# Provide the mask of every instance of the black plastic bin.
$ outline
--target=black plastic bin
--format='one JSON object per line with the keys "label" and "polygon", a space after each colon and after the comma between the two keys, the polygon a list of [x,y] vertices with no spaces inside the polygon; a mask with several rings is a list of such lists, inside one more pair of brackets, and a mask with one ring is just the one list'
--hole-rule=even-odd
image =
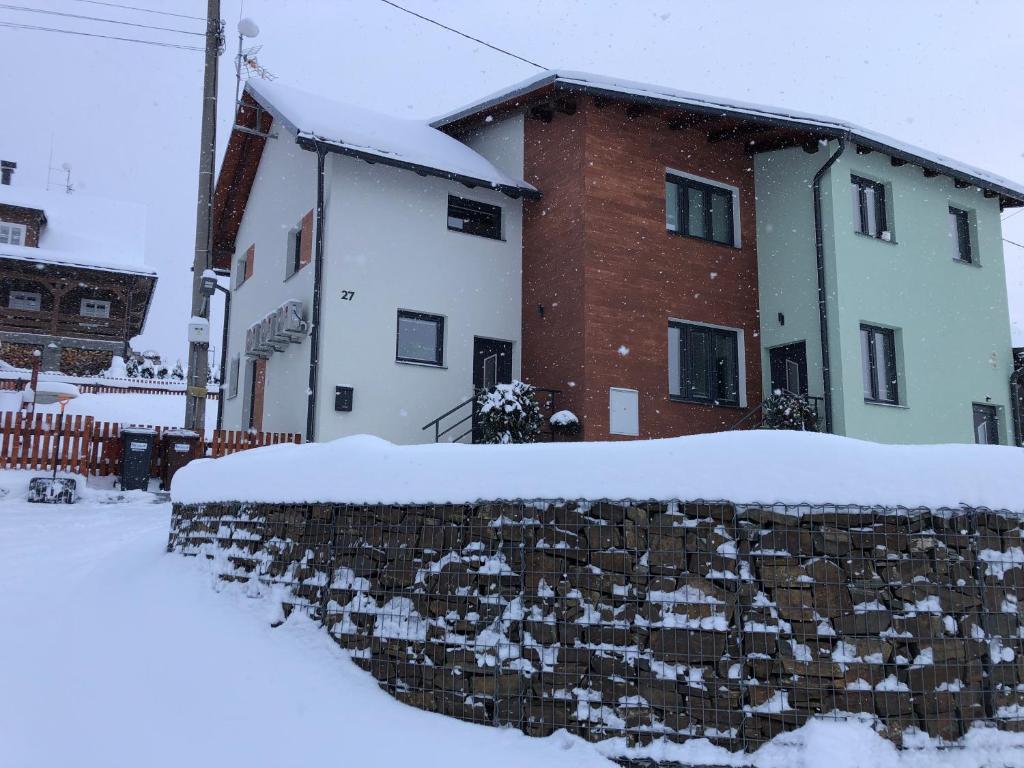
{"label": "black plastic bin", "polygon": [[120,490],[147,490],[150,477],[150,470],[156,437],[155,430],[145,428],[130,427],[121,429],[122,451],[120,482]]}

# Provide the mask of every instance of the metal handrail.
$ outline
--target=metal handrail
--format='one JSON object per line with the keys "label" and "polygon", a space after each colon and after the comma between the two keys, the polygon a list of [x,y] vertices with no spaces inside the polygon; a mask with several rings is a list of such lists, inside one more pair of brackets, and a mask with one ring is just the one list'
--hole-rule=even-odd
{"label": "metal handrail", "polygon": [[[759,404],[749,411],[730,427],[729,431],[735,430],[740,428],[758,414],[763,415],[766,397]],[[815,418],[820,427],[821,413],[818,405],[823,402],[823,397],[819,396],[814,396],[806,394],[798,395],[809,402],[812,406],[815,414]],[[798,393],[789,393],[793,395]]]}
{"label": "metal handrail", "polygon": [[[468,399],[455,406],[423,426],[420,430],[427,430],[432,427],[434,428],[434,442],[440,442],[440,438],[446,435],[468,420],[472,419],[473,411],[441,430],[441,423],[444,419],[456,413],[467,406],[471,406],[476,400],[482,390],[475,390],[473,395]],[[532,387],[535,393],[542,393],[546,395],[547,405],[553,412],[557,396],[561,394],[561,390],[537,387]],[[472,427],[451,441],[458,442],[474,431]]]}

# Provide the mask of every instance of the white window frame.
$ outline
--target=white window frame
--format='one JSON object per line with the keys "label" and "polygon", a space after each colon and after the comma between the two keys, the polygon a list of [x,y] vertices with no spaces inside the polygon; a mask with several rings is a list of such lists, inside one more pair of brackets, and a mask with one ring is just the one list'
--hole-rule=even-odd
{"label": "white window frame", "polygon": [[[98,319],[110,319],[111,302],[107,300],[88,298],[82,298],[80,304],[80,316]],[[87,305],[94,305],[94,308],[87,309]]]}
{"label": "white window frame", "polygon": [[[24,246],[27,233],[27,229],[25,225],[12,222],[0,221],[0,244]],[[13,233],[18,233],[17,243],[14,240]]]}
{"label": "white window frame", "polygon": [[37,311],[41,311],[42,298],[41,293],[15,290],[9,292],[8,308],[22,310]]}
{"label": "white window frame", "polygon": [[745,346],[745,331],[741,328],[721,325],[687,319],[679,317],[668,317],[668,360],[669,396],[680,402],[688,403],[692,401],[681,399],[681,362],[679,354],[679,343],[680,339],[679,330],[673,323],[698,326],[733,332],[737,335],[737,358],[739,397],[739,405],[723,405],[714,407],[741,408],[747,408],[747,380]]}
{"label": "white window frame", "polygon": [[[733,213],[733,243],[729,247],[742,248],[741,225],[741,219],[742,215],[740,203],[740,192],[739,187],[716,180],[700,176],[669,167],[665,169],[666,176],[672,175],[731,192],[732,197]],[[678,221],[675,228],[669,227],[668,204],[668,194],[665,198],[666,212],[666,226],[669,231],[678,232],[680,227]],[[708,239],[707,242],[719,245],[725,245]],[[666,178],[666,189],[670,182]]]}

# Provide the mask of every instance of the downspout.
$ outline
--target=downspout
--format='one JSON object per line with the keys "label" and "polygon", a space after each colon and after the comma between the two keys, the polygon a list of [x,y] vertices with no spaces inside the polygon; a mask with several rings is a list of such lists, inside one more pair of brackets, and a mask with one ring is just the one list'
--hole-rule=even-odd
{"label": "downspout", "polygon": [[222,340],[220,360],[218,408],[216,423],[216,430],[220,431],[222,429],[224,405],[227,398],[227,392],[226,388],[228,372],[226,368],[227,362],[227,349],[230,318],[231,291],[218,285],[217,289],[224,293],[225,301],[222,336]]}
{"label": "downspout", "polygon": [[321,317],[321,299],[323,264],[324,194],[324,178],[326,151],[315,137],[313,143],[317,153],[317,192],[314,246],[314,277],[311,318],[310,353],[306,434],[306,442],[313,442],[315,438],[317,390],[318,384],[319,349]]}
{"label": "downspout", "polygon": [[833,433],[833,418],[831,376],[829,348],[827,301],[823,224],[823,218],[821,206],[821,181],[825,174],[846,150],[846,136],[839,136],[837,149],[815,174],[812,185],[813,191],[816,260],[821,353],[822,357],[822,376],[824,393],[825,433]]}

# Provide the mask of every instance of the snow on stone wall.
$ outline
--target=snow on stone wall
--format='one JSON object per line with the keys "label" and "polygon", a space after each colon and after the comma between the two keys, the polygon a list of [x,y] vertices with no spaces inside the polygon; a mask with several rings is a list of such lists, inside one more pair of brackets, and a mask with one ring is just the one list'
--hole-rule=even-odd
{"label": "snow on stone wall", "polygon": [[618,737],[633,745],[704,737],[731,749],[750,749],[817,716],[844,716],[867,722],[885,737],[905,747],[939,739],[953,741],[980,723],[1024,731],[1024,664],[1020,597],[1024,584],[1024,515],[967,508],[951,510],[688,503],[533,502],[432,505],[280,505],[233,502],[175,506],[169,548],[214,559],[220,578],[245,582],[254,593],[271,593],[289,611],[308,610],[393,696],[414,706],[475,722],[511,726],[539,736],[564,728],[594,741]]}

